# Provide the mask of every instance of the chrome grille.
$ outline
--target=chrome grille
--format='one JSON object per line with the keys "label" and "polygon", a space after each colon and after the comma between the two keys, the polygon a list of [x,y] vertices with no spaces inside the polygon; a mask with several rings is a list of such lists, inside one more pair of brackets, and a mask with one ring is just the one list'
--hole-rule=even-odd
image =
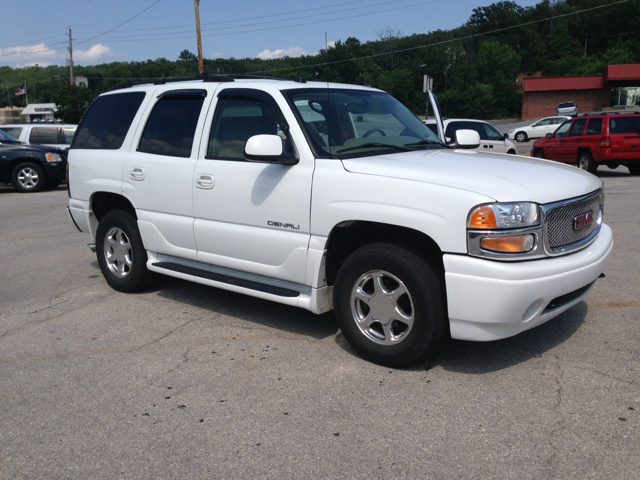
{"label": "chrome grille", "polygon": [[[574,201],[569,200],[568,203],[560,204],[555,204],[547,209],[544,213],[544,218],[546,234],[546,246],[557,253],[560,250],[565,251],[565,247],[572,247],[579,248],[590,241],[596,236],[593,234],[599,230],[602,220],[603,196],[601,190],[590,196]],[[585,227],[577,229],[575,227],[575,218],[590,211],[593,211],[593,222]]]}

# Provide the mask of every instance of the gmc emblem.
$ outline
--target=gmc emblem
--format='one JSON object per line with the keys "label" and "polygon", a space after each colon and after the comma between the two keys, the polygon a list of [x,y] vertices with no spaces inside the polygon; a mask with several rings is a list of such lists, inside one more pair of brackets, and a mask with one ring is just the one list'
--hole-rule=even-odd
{"label": "gmc emblem", "polygon": [[575,217],[574,218],[574,229],[577,230],[581,229],[593,223],[594,219],[593,214],[593,210],[591,210]]}

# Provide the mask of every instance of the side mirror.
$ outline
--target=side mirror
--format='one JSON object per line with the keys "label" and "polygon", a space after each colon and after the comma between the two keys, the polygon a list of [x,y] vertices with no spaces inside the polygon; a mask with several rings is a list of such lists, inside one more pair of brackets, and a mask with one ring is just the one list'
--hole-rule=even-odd
{"label": "side mirror", "polygon": [[480,147],[480,136],[477,131],[465,129],[461,129],[454,132],[453,133],[452,139],[448,144],[450,147],[462,149],[474,149]]}
{"label": "side mirror", "polygon": [[545,138],[549,138],[549,139],[553,137],[553,134],[551,133],[547,133],[545,136]]}
{"label": "side mirror", "polygon": [[509,138],[509,134],[507,133],[506,132],[503,136],[504,141],[505,140]]}
{"label": "side mirror", "polygon": [[277,135],[265,134],[251,136],[245,144],[244,155],[247,160],[258,162],[271,163],[276,163],[286,165],[298,164],[298,161],[292,153],[285,153],[283,150],[283,142],[281,137]]}

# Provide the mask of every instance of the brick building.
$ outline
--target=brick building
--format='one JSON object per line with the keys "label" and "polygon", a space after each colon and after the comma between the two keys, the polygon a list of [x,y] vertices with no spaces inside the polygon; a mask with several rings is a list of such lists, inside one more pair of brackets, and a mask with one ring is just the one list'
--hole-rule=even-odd
{"label": "brick building", "polygon": [[604,75],[541,77],[524,78],[522,119],[534,119],[555,114],[555,108],[560,102],[573,101],[578,105],[579,114],[590,111],[599,111],[605,108],[632,108],[640,105],[640,64],[631,65],[608,65]]}

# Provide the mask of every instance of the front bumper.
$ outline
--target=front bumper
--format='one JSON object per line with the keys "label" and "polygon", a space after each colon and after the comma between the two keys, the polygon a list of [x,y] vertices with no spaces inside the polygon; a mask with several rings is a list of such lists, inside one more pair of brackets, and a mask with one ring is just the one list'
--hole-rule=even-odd
{"label": "front bumper", "polygon": [[613,245],[613,236],[610,227],[603,224],[597,239],[585,249],[564,256],[514,263],[508,263],[457,255],[444,254],[444,263],[451,336],[456,339],[478,341],[490,341],[509,337],[530,329],[555,317],[582,300],[596,280],[606,267]]}

